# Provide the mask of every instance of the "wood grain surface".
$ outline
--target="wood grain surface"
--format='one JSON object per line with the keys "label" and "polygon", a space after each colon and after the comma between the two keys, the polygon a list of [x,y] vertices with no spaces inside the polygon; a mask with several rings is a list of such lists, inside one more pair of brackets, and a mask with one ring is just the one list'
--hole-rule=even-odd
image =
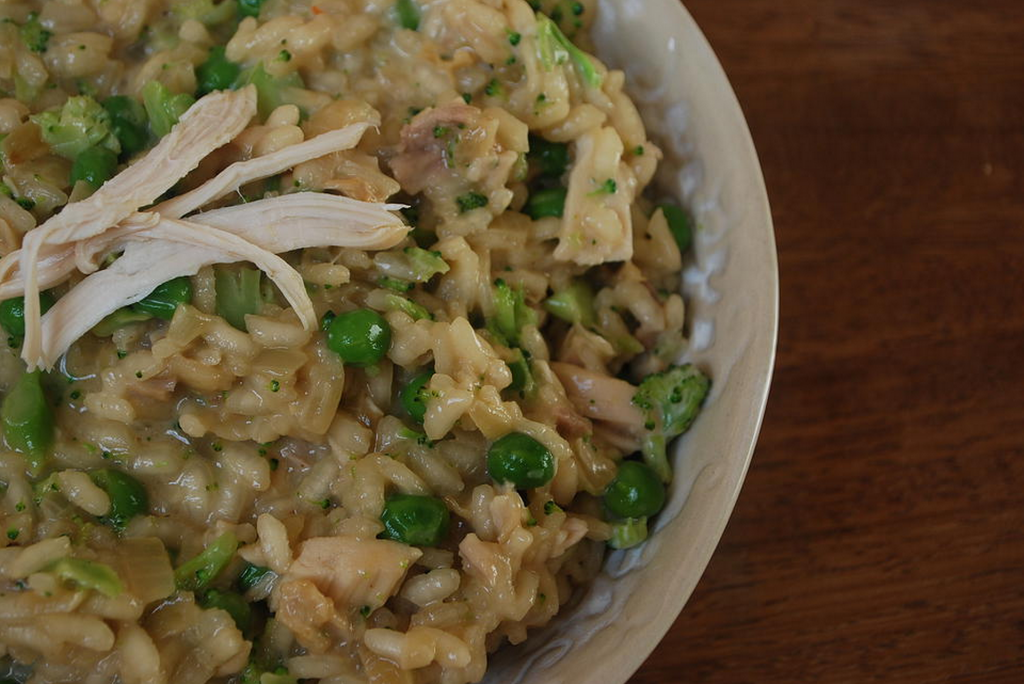
{"label": "wood grain surface", "polygon": [[632,684],[687,682],[735,684],[902,682],[1024,683],[1024,121],[1024,3],[1020,0],[688,0],[687,5],[721,58],[743,105],[762,161],[776,224],[781,274],[781,330],[777,370],[763,431],[746,484],[719,548],[688,606]]}

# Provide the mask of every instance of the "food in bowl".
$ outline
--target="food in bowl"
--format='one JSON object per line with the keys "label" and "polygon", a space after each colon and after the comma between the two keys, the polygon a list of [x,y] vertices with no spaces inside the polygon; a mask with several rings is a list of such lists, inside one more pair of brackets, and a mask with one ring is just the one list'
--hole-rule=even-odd
{"label": "food in bowl", "polygon": [[692,365],[675,365],[685,347],[679,273],[692,231],[687,213],[643,196],[661,157],[616,73],[585,52],[594,3],[461,0],[186,1],[52,0],[0,6],[0,66],[3,181],[0,197],[0,323],[9,343],[0,360],[4,545],[0,552],[0,636],[11,678],[48,682],[473,682],[485,676],[488,652],[548,622],[598,572],[607,549],[642,543],[666,496],[668,441],[690,428],[710,381]]}

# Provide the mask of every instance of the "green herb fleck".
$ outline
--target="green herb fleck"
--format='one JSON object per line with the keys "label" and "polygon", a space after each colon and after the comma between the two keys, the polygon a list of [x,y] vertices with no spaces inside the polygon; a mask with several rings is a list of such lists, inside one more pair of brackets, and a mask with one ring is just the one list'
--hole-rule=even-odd
{"label": "green herb fleck", "polygon": [[617,183],[614,179],[610,178],[602,183],[599,188],[590,194],[590,196],[605,195],[615,194],[617,191]]}
{"label": "green herb fleck", "polygon": [[459,209],[459,213],[465,213],[474,209],[485,207],[488,205],[488,199],[485,195],[475,192],[471,192],[460,196],[456,200]]}

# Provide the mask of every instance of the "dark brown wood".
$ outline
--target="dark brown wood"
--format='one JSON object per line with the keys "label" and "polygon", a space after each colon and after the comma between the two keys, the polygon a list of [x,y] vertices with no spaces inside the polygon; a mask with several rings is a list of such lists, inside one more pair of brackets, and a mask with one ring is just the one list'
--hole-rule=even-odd
{"label": "dark brown wood", "polygon": [[632,684],[683,682],[735,684],[961,682],[1018,684],[1024,681],[1024,4],[1017,0],[688,0],[688,6],[719,55],[744,106],[762,162],[772,203],[780,258],[782,317],[777,371],[762,436],[745,486],[725,536],[688,606]]}

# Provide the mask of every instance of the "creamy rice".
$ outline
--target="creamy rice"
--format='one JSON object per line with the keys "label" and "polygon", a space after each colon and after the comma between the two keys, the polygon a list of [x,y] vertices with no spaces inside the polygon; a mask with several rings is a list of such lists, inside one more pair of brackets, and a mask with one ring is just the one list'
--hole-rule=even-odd
{"label": "creamy rice", "polygon": [[[128,150],[108,106],[94,147],[116,147],[117,171],[126,173],[160,134],[155,107],[188,108],[175,94],[200,95],[211,73],[258,90],[258,114],[232,141],[208,155],[167,196],[200,187],[234,162],[271,155],[332,131],[368,124],[357,146],[303,161],[206,205],[208,209],[302,193],[334,193],[367,203],[396,202],[411,232],[388,248],[310,247],[281,254],[302,279],[321,329],[310,329],[269,279],[249,264],[204,265],[185,281],[189,294],[164,318],[138,308],[145,291],[76,341],[41,378],[51,436],[42,447],[18,438],[26,377],[20,349],[26,332],[7,329],[0,363],[6,445],[0,452],[0,651],[17,682],[284,683],[305,679],[334,683],[476,682],[485,675],[488,653],[546,623],[599,571],[607,546],[622,548],[644,540],[648,514],[628,497],[664,495],[666,441],[689,427],[708,385],[693,368],[672,366],[685,348],[679,281],[687,218],[677,209],[660,209],[643,195],[661,156],[624,89],[624,76],[585,54],[595,2],[503,0],[251,0],[49,0],[0,2],[0,148],[4,161],[0,205],[0,255],[17,254],[26,234],[95,190],[82,176],[82,156],[61,148],[39,113],[63,108],[68,98],[126,96],[147,105],[142,149]],[[351,312],[372,312],[390,334],[378,358],[357,358],[339,323]],[[58,301],[91,279],[79,266],[47,292]],[[545,474],[516,468],[525,442],[528,457],[546,453]],[[631,490],[623,459],[642,482]],[[100,272],[121,254],[108,248]]]}

